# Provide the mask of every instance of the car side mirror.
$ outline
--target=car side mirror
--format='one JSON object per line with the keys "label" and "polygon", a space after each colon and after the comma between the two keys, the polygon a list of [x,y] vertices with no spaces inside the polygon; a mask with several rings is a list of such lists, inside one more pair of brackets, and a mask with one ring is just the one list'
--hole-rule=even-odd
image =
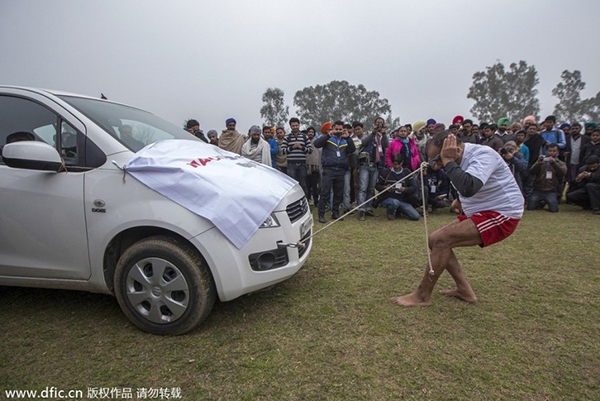
{"label": "car side mirror", "polygon": [[2,149],[2,160],[8,167],[34,170],[51,171],[58,172],[63,164],[60,156],[57,150],[46,143],[37,141],[21,141],[7,144]]}

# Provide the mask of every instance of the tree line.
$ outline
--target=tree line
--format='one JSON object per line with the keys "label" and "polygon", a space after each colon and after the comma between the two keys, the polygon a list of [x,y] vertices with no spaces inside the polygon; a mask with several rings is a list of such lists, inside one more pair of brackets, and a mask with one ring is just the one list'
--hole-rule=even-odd
{"label": "tree line", "polygon": [[[495,64],[473,74],[473,82],[466,97],[473,100],[474,104],[470,111],[475,119],[482,121],[495,121],[504,116],[513,121],[518,120],[527,115],[539,117],[540,103],[537,97],[538,73],[535,67],[521,60],[517,63],[511,63],[507,69],[500,61]],[[379,116],[384,118],[389,126],[399,125],[399,118],[394,118],[388,99],[380,97],[379,92],[367,90],[363,85],[352,85],[346,81],[334,80],[327,84],[306,87],[296,92],[292,101],[297,110],[297,116],[304,125],[318,127],[324,122],[333,119],[350,122],[355,121],[370,122]],[[600,91],[593,98],[581,99],[581,92],[585,87],[580,70],[571,71],[566,70],[561,73],[561,80],[552,91],[552,95],[558,99],[553,112],[558,121],[598,121],[600,117]],[[267,88],[262,97],[263,105],[259,111],[266,125],[273,126],[286,126],[289,115],[289,106],[285,105],[284,91],[278,88]]]}

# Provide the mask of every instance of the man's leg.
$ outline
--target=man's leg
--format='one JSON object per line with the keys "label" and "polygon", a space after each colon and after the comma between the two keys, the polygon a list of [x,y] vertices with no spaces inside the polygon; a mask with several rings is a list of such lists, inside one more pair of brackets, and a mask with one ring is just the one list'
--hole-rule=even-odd
{"label": "man's leg", "polygon": [[[369,166],[367,169],[369,176],[369,178],[366,195],[367,199],[371,199],[374,195],[375,188],[377,181],[379,173],[377,167],[373,166]],[[373,215],[372,208],[372,200],[366,204],[366,209],[369,213]]]}
{"label": "man's leg", "polygon": [[391,220],[395,219],[395,214],[400,202],[400,201],[394,198],[387,198],[382,201],[381,206],[385,207],[387,210],[387,215],[389,220]]}
{"label": "man's leg", "polygon": [[527,205],[527,210],[536,210],[538,207],[541,199],[540,192],[536,190],[533,190],[528,200]]}
{"label": "man's leg", "polygon": [[392,298],[393,303],[403,306],[429,306],[431,302],[431,294],[436,283],[443,271],[447,269],[455,281],[457,286],[456,290],[444,292],[444,295],[455,296],[473,303],[476,298],[453,252],[453,248],[458,247],[478,245],[482,243],[478,229],[472,220],[467,219],[462,221],[454,221],[432,233],[429,238],[429,246],[431,250],[431,262],[434,274],[429,275],[429,268],[426,269],[424,276],[418,288],[415,292],[399,297]]}
{"label": "man's leg", "polygon": [[339,218],[339,209],[340,203],[342,203],[344,187],[345,177],[345,171],[337,171],[334,173],[333,186],[333,199],[332,214],[332,218],[335,219]]}
{"label": "man's leg", "polygon": [[296,165],[293,163],[289,163],[286,170],[286,174],[290,177],[298,181],[297,176]]}
{"label": "man's leg", "polygon": [[567,193],[567,199],[569,202],[584,208],[590,208],[590,201],[588,193],[586,188],[580,188]]}
{"label": "man's leg", "polygon": [[[367,190],[369,182],[369,172],[368,167],[363,165],[363,166],[359,167],[359,180],[358,178],[359,187],[357,203],[361,205],[364,203],[367,198]],[[364,211],[366,210],[365,206],[359,206],[359,211]]]}
{"label": "man's leg", "polygon": [[307,168],[305,164],[301,164],[296,167],[297,171],[296,173],[297,177],[296,179],[300,184],[304,192],[306,197],[308,197],[308,190],[306,182]]}
{"label": "man's leg", "polygon": [[318,209],[318,216],[320,221],[324,220],[325,208],[326,203],[330,201],[330,194],[332,186],[333,180],[331,170],[327,168],[323,169],[322,177],[321,194],[319,198]]}
{"label": "man's leg", "polygon": [[403,214],[407,215],[410,220],[417,221],[421,218],[417,210],[410,204],[406,202],[399,201],[398,203],[398,207],[397,209],[401,211]]}
{"label": "man's leg", "polygon": [[342,203],[345,214],[350,208],[350,202],[351,180],[351,172],[348,168],[344,174],[343,198]]}
{"label": "man's leg", "polygon": [[548,191],[544,193],[544,200],[545,198],[547,205],[548,203],[548,208],[550,212],[555,213],[559,211],[558,200],[556,193],[556,191]]}
{"label": "man's leg", "polygon": [[591,208],[595,211],[600,210],[600,184],[596,183],[588,183],[585,188],[587,192],[589,199]]}

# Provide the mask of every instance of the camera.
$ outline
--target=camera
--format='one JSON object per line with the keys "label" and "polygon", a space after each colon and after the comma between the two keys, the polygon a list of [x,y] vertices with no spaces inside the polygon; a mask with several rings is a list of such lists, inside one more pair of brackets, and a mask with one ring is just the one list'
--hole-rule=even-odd
{"label": "camera", "polygon": [[508,154],[508,150],[505,148],[501,148],[500,151],[500,153],[504,155]]}
{"label": "camera", "polygon": [[383,124],[381,123],[377,123],[376,126],[376,128],[382,128],[383,126]]}
{"label": "camera", "polygon": [[543,157],[543,159],[541,159],[545,162],[549,161],[551,159],[548,157]]}

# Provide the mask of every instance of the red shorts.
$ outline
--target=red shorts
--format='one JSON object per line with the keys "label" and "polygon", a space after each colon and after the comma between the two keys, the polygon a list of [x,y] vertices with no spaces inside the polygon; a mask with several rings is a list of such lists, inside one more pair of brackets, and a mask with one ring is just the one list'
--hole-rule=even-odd
{"label": "red shorts", "polygon": [[459,215],[458,218],[461,222],[469,218],[474,222],[480,234],[483,243],[479,246],[483,247],[491,245],[504,239],[511,235],[515,230],[520,220],[520,219],[511,218],[493,211],[485,211],[475,213],[470,217],[463,215]]}

